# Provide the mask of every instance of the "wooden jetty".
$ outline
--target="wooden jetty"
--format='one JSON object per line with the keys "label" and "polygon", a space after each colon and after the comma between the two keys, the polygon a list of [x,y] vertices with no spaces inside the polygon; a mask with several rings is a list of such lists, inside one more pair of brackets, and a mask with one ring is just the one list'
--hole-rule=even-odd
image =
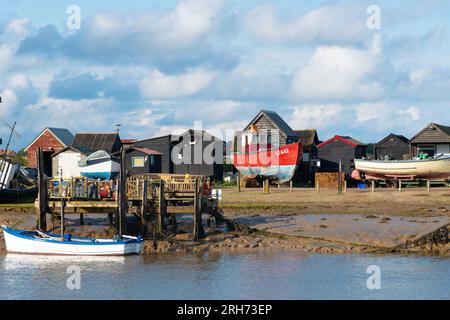
{"label": "wooden jetty", "polygon": [[110,225],[114,226],[119,234],[127,234],[127,215],[132,214],[139,218],[141,223],[141,233],[143,237],[163,238],[170,224],[176,229],[176,212],[168,212],[168,207],[182,205],[193,209],[189,212],[184,212],[182,214],[191,213],[193,217],[192,237],[195,241],[205,235],[203,224],[202,214],[207,213],[219,223],[224,221],[218,207],[218,200],[212,197],[210,180],[203,176],[198,176],[154,174],[127,175],[123,164],[118,179],[107,181],[103,181],[81,177],[75,177],[67,180],[49,179],[43,173],[42,152],[38,149],[38,179],[39,191],[36,203],[36,228],[43,231],[47,231],[47,214],[51,216],[53,223],[66,213],[80,214],[80,226],[84,221],[84,213],[104,213],[108,215]]}

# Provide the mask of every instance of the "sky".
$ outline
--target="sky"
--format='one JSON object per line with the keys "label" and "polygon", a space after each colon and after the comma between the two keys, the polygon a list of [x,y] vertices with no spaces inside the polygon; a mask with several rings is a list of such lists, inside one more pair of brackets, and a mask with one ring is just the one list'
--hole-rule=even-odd
{"label": "sky", "polygon": [[[415,1],[324,1],[304,0],[255,1],[195,0],[169,1],[130,0],[126,1],[44,0],[39,1],[3,0],[0,11],[0,95],[3,101],[0,105],[0,135],[4,148],[9,132],[7,125],[16,122],[18,135],[13,136],[12,149],[24,148],[46,126],[67,128],[72,132],[113,132],[120,123],[121,138],[144,139],[193,127],[195,122],[201,122],[204,130],[242,129],[261,109],[275,110],[295,129],[318,129],[319,139],[326,140],[337,134],[348,135],[367,143],[379,141],[391,132],[411,137],[431,121],[450,126],[450,2],[445,0]],[[79,26],[73,10],[73,6],[79,10]]]}

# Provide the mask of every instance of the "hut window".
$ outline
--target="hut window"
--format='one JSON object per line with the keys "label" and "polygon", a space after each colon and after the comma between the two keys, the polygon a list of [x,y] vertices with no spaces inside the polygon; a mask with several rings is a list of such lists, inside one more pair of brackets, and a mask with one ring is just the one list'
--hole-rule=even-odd
{"label": "hut window", "polygon": [[132,166],[135,167],[144,167],[145,161],[144,157],[132,157]]}

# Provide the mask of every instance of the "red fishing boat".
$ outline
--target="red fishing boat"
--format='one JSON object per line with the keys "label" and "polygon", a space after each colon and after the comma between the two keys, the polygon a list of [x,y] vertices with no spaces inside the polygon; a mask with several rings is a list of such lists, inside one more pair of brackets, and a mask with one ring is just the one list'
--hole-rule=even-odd
{"label": "red fishing boat", "polygon": [[293,178],[298,165],[302,158],[303,154],[303,148],[301,142],[295,142],[275,149],[265,148],[261,148],[260,145],[251,145],[242,152],[235,152],[233,155],[233,165],[239,170],[243,177],[248,178],[254,178],[258,176],[276,180],[281,183],[289,181]]}

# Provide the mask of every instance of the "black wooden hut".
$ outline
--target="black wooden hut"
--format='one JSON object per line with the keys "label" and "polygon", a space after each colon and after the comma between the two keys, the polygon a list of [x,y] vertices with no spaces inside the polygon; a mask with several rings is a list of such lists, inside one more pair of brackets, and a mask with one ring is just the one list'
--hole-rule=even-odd
{"label": "black wooden hut", "polygon": [[131,146],[125,149],[125,155],[126,167],[129,171],[130,174],[159,173],[161,173],[161,165],[162,155],[160,152],[143,147]]}
{"label": "black wooden hut", "polygon": [[224,142],[204,131],[190,129],[180,135],[167,135],[138,141],[133,144],[134,147],[143,148],[147,148],[161,153],[161,173],[179,174],[203,175],[215,180],[223,180],[224,149]]}
{"label": "black wooden hut", "polygon": [[404,136],[391,133],[386,137],[377,143],[374,147],[374,153],[375,159],[382,160],[388,159],[393,160],[406,160],[410,158],[409,149],[409,140]]}
{"label": "black wooden hut", "polygon": [[318,145],[318,156],[320,160],[320,167],[319,171],[326,172],[336,172],[339,168],[339,160],[342,160],[343,173],[350,174],[354,169],[354,160],[366,157],[367,151],[367,145],[351,137],[337,135],[332,138]]}

